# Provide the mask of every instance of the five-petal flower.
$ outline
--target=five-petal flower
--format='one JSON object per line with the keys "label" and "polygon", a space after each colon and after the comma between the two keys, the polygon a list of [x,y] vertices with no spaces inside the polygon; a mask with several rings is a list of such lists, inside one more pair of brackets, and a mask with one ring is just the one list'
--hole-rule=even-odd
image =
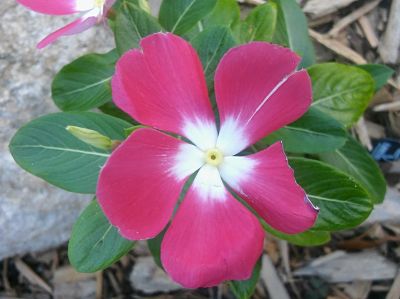
{"label": "five-petal flower", "polygon": [[[255,42],[233,48],[222,58],[215,75],[215,93],[219,114],[219,131],[208,95],[201,63],[195,51],[188,42],[170,33],[156,33],[141,40],[141,48],[128,51],[118,62],[112,82],[113,98],[115,104],[142,124],[151,127],[138,129],[114,151],[101,171],[97,189],[97,196],[104,213],[125,238],[135,240],[153,238],[163,230],[173,217],[161,244],[161,258],[164,268],[174,280],[189,288],[214,286],[225,280],[243,280],[249,278],[255,264],[262,252],[264,233],[259,221],[253,213],[231,194],[226,185],[239,196],[263,219],[275,229],[290,234],[303,232],[313,225],[318,214],[303,190],[296,182],[280,141],[255,154],[244,156],[239,154],[266,135],[299,118],[308,108],[312,99],[310,78],[305,70],[295,71],[301,59],[291,50],[263,42]],[[194,179],[174,215],[178,199],[187,180],[196,171]],[[183,140],[162,132],[160,130],[180,135]]]}
{"label": "five-petal flower", "polygon": [[109,10],[116,0],[16,0],[21,4],[36,12],[52,15],[66,15],[78,13],[83,13],[78,19],[62,28],[50,34],[38,43],[37,47],[41,49],[52,43],[61,36],[77,34],[86,30],[98,23],[101,22]]}

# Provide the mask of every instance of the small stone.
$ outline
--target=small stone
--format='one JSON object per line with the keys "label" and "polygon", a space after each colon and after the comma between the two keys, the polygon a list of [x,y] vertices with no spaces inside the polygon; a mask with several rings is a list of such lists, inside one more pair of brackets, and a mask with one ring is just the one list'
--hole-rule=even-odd
{"label": "small stone", "polygon": [[175,283],[168,277],[166,273],[155,264],[152,257],[139,257],[136,262],[130,275],[130,281],[133,288],[137,290],[146,294],[165,293],[182,290],[181,286]]}

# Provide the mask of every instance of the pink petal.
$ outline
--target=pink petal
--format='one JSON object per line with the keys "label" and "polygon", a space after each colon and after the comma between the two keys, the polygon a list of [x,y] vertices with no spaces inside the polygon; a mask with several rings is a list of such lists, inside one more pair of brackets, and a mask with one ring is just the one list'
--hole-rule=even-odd
{"label": "pink petal", "polygon": [[229,185],[270,225],[274,228],[284,233],[293,234],[299,233],[311,228],[317,219],[318,209],[314,207],[308,199],[304,191],[296,182],[294,176],[293,171],[289,166],[282,145],[279,141],[266,149],[255,154],[243,157],[237,156],[229,157],[225,157],[224,161],[220,168],[221,175],[225,182]]}
{"label": "pink petal", "polygon": [[63,15],[72,14],[78,12],[87,11],[91,9],[95,6],[94,0],[17,0],[17,2],[21,4],[34,11],[45,14],[54,15]]}
{"label": "pink petal", "polygon": [[105,214],[112,224],[120,229],[121,234],[126,238],[134,240],[151,238],[155,236],[165,227],[171,216],[185,181],[189,175],[202,166],[197,163],[184,160],[184,156],[196,159],[199,150],[194,146],[152,129],[139,129],[133,133],[114,151],[101,171],[96,192],[100,204]]}
{"label": "pink petal", "polygon": [[39,43],[37,46],[38,49],[41,49],[52,43],[62,36],[71,35],[79,33],[84,31],[88,29],[96,24],[98,19],[94,16],[91,16],[87,17],[83,16],[83,17],[78,19],[64,27],[52,33],[46,37],[41,41]]}
{"label": "pink petal", "polygon": [[195,141],[203,136],[213,135],[215,140],[217,134],[212,109],[208,97],[207,88],[201,64],[197,54],[190,44],[183,39],[170,33],[156,33],[141,40],[141,49],[133,49],[124,54],[117,64],[116,73],[112,80],[113,99],[117,106],[130,115],[140,123],[185,136],[195,143],[208,142],[203,140]]}
{"label": "pink petal", "polygon": [[244,280],[249,278],[256,262],[262,253],[264,234],[260,224],[256,217],[226,191],[219,176],[217,168],[206,165],[201,168],[164,237],[161,248],[161,259],[166,272],[177,282],[187,288],[194,288],[215,286],[226,280]]}
{"label": "pink petal", "polygon": [[[263,42],[254,42],[230,50],[222,59],[217,69],[215,79],[215,91],[221,122],[221,133],[218,140],[218,146],[224,149],[229,156],[237,153],[275,130],[296,120],[306,111],[311,103],[312,97],[311,81],[306,71],[295,71],[300,61],[300,57],[290,50],[279,46]],[[233,138],[232,134],[235,135],[236,142],[232,142]]]}

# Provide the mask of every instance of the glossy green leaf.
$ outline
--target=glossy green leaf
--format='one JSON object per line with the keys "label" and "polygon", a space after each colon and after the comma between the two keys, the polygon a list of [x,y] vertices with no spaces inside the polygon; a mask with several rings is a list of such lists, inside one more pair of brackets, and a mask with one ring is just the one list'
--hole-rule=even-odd
{"label": "glossy green leaf", "polygon": [[84,111],[101,106],[112,99],[110,82],[114,71],[114,65],[117,59],[116,51],[112,51],[106,54],[91,54],[85,55],[64,66],[61,70],[55,77],[52,84],[52,96],[55,103],[62,111]]}
{"label": "glossy green leaf", "polygon": [[365,71],[357,67],[345,65],[337,63],[324,63],[309,68],[308,71],[312,80],[314,101],[312,106],[330,115],[346,126],[354,124],[364,112],[373,96],[374,90],[374,82],[372,77]]}
{"label": "glossy green leaf", "polygon": [[251,278],[247,280],[243,281],[230,281],[229,284],[231,290],[237,299],[249,299],[254,294],[256,286],[260,276],[261,266],[261,258],[256,264],[253,270],[253,272]]}
{"label": "glossy green leaf", "polygon": [[241,43],[247,43],[253,41],[272,41],[274,35],[277,22],[277,18],[278,12],[276,3],[269,2],[261,5],[253,9],[240,26],[240,35],[239,39]]}
{"label": "glossy green leaf", "polygon": [[312,230],[333,231],[352,228],[363,222],[368,216],[372,209],[372,204],[368,195],[361,186],[345,174],[326,164],[319,161],[302,158],[291,158],[289,161],[290,165],[294,170],[297,183],[304,188],[309,198],[320,210],[317,221]]}
{"label": "glossy green leaf", "polygon": [[126,4],[122,4],[120,11],[116,18],[115,23],[114,29],[116,46],[118,51],[121,55],[130,49],[139,47],[139,41],[144,37],[156,32],[160,32],[162,29],[155,18],[148,13],[137,6],[129,3],[124,3]]}
{"label": "glossy green leaf", "polygon": [[159,20],[161,25],[168,31],[176,34],[181,35],[189,31],[193,27],[202,19],[208,15],[213,9],[216,3],[216,0],[164,0],[161,5],[159,15]]}
{"label": "glossy green leaf", "polygon": [[375,91],[377,91],[383,87],[392,76],[395,72],[393,69],[385,65],[377,64],[365,64],[356,66],[366,71],[371,75],[375,82]]}
{"label": "glossy green leaf", "polygon": [[346,173],[349,175],[367,191],[373,203],[379,203],[383,201],[386,190],[386,182],[378,165],[364,147],[359,144],[356,140],[349,136],[346,144],[342,147],[332,152],[324,153],[319,155],[320,159],[327,163],[328,163]]}
{"label": "glossy green leaf", "polygon": [[213,88],[214,73],[220,60],[227,50],[228,50],[235,45],[234,39],[229,29],[226,27],[216,26],[218,27],[212,27],[205,30],[198,35],[192,40],[192,44],[197,51],[202,62],[204,71],[209,89]]}
{"label": "glossy green leaf", "polygon": [[205,29],[209,27],[216,26],[225,26],[231,28],[239,21],[240,17],[240,9],[238,4],[236,0],[217,0],[217,2],[210,14],[205,17],[201,22],[201,24]]}
{"label": "glossy green leaf", "polygon": [[117,228],[111,225],[105,216],[97,201],[93,200],[85,210],[83,211],[74,225],[68,247],[68,255],[70,262],[75,269],[80,272],[95,272],[107,268],[127,253],[133,247],[134,242],[123,238],[119,233]]}
{"label": "glossy green leaf", "polygon": [[285,240],[292,244],[300,246],[319,246],[328,243],[331,239],[331,233],[324,231],[316,231],[312,230],[312,229],[302,233],[291,235],[280,232],[272,228],[268,225],[266,223],[262,223],[265,230],[269,233],[280,239]]}
{"label": "glossy green leaf", "polygon": [[50,114],[36,119],[19,129],[11,141],[10,146],[10,150],[15,160],[22,168],[56,186],[72,192],[83,193],[95,193],[98,175],[100,169],[110,154],[108,151],[91,146],[83,142],[68,132],[66,127],[71,125],[94,130],[114,140],[121,140],[125,139],[124,130],[132,125],[115,117],[89,112],[80,112],[60,113]]}
{"label": "glossy green leaf", "polygon": [[275,42],[285,46],[289,47],[300,55],[303,59],[300,66],[302,68],[308,67],[315,63],[315,53],[313,45],[308,34],[308,27],[306,17],[295,0],[273,0],[278,6],[278,17],[276,29],[274,37]]}
{"label": "glossy green leaf", "polygon": [[328,152],[341,147],[346,141],[346,133],[342,125],[334,119],[316,109],[311,109],[307,112],[297,121],[279,130],[274,132],[256,144],[259,146],[264,147],[282,139],[285,150],[294,153],[313,153]]}

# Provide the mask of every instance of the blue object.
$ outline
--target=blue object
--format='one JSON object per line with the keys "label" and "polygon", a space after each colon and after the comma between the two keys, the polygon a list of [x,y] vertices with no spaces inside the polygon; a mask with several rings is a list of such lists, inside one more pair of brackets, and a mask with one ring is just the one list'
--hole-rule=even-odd
{"label": "blue object", "polygon": [[377,161],[395,161],[400,159],[400,142],[397,141],[392,139],[381,139],[374,142],[374,147],[371,153],[372,157]]}

